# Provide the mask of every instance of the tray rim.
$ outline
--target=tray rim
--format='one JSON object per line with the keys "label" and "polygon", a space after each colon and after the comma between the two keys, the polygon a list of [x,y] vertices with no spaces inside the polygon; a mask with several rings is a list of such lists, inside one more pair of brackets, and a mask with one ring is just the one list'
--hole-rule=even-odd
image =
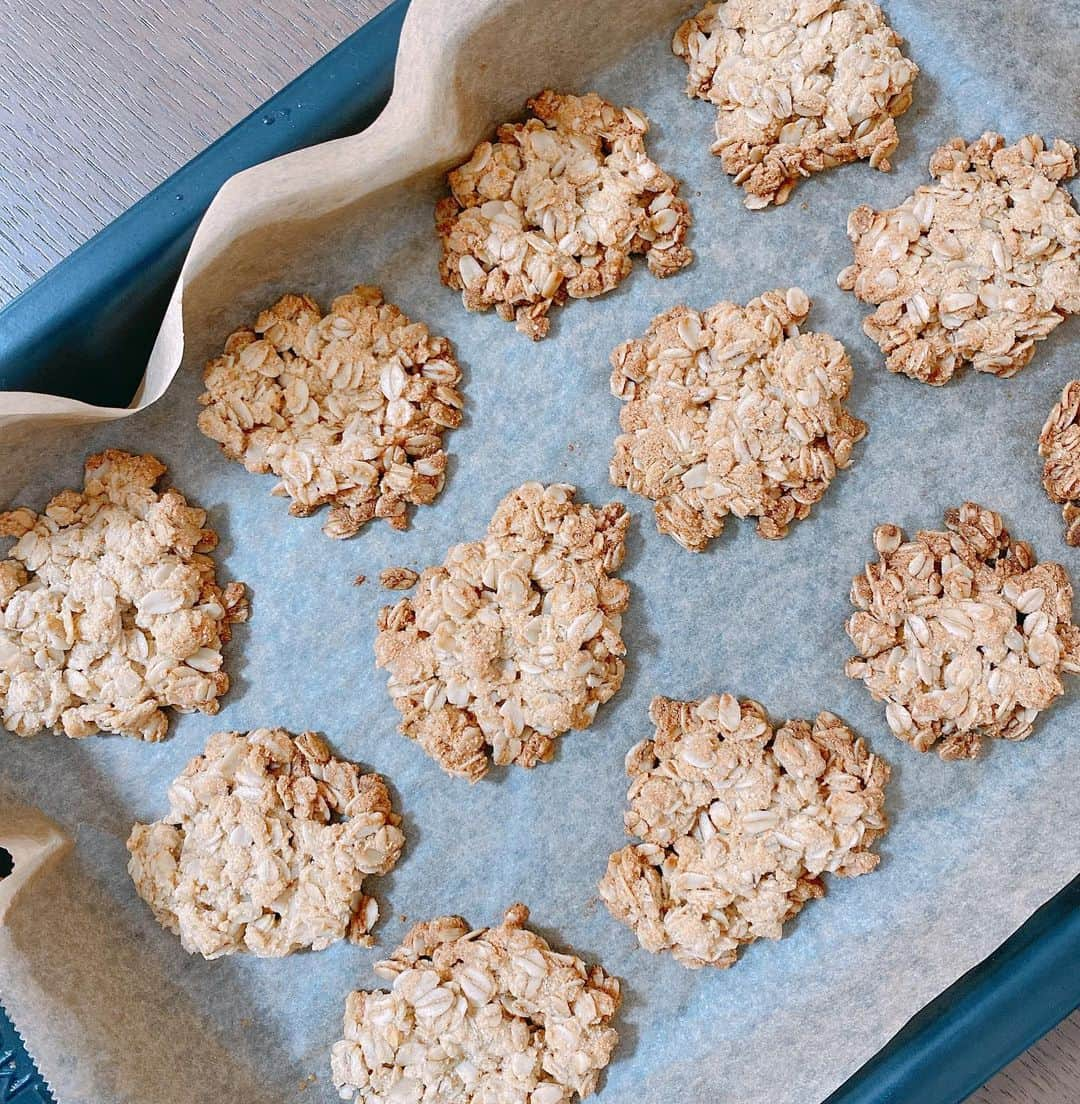
{"label": "tray rim", "polygon": [[[394,0],[388,6],[23,291],[0,309],[0,390],[28,390],[27,382],[43,380],[70,392],[86,348],[69,337],[74,322],[124,303],[138,330],[131,363],[145,362],[191,237],[219,187],[234,173],[270,158],[362,129],[371,122],[390,97],[400,29],[411,0]],[[1080,874],[1044,904],[998,948],[922,1008],[888,1042],[821,1104],[957,1104],[1080,1006]],[[53,1102],[53,1098],[0,1002],[0,1055],[28,1078],[18,1089],[18,1100]],[[133,287],[155,281],[156,296],[129,296]],[[111,333],[91,332],[91,340],[107,340]]]}

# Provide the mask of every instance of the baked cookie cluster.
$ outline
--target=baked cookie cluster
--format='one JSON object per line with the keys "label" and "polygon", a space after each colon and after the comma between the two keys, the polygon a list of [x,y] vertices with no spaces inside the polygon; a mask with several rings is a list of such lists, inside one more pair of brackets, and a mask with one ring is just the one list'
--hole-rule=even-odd
{"label": "baked cookie cluster", "polygon": [[543,938],[526,928],[529,909],[516,903],[497,927],[471,930],[461,917],[448,916],[414,925],[392,957],[375,966],[376,973],[392,983],[391,990],[355,991],[348,996],[344,1018],[344,1037],[332,1049],[332,1077],[342,1099],[373,1104],[385,1101],[443,1101],[463,1104],[568,1104],[577,1096],[591,1096],[619,1038],[611,1023],[620,1003],[620,984],[599,966],[588,966],[576,955],[554,952]]}
{"label": "baked cookie cluster", "polygon": [[334,539],[351,537],[373,518],[384,518],[395,530],[408,527],[407,506],[432,503],[444,486],[447,461],[442,435],[461,423],[463,399],[457,387],[462,375],[448,342],[385,301],[379,288],[359,286],[335,300],[326,315],[309,296],[289,294],[259,315],[253,326],[239,329],[227,339],[224,354],[206,365],[199,428],[231,458],[242,462],[249,471],[279,476],[274,493],[291,498],[290,514],[303,517],[330,505],[323,531]]}
{"label": "baked cookie cluster", "polygon": [[847,663],[847,675],[863,681],[875,699],[885,702],[885,719],[894,734],[921,752],[936,746],[942,759],[974,758],[987,737],[1019,741],[1029,737],[1038,714],[1064,693],[1061,674],[1080,672],[1080,629],[1072,620],[1073,591],[1066,569],[1056,562],[1039,563],[1029,543],[1011,538],[999,514],[971,502],[945,512],[945,530],[922,530],[909,540],[898,526],[884,523],[873,532],[878,559],[852,580],[851,600],[857,611],[845,625],[858,654]]}
{"label": "baked cookie cluster", "polygon": [[786,202],[799,180],[826,169],[857,160],[868,160],[871,166],[886,172],[899,141],[894,119],[909,108],[918,67],[901,53],[902,38],[889,26],[880,8],[869,0],[726,0],[709,4],[679,27],[673,40],[673,52],[688,64],[686,94],[717,106],[713,153],[719,155],[724,169],[746,193],[745,207],[755,209]]}
{"label": "baked cookie cluster", "polygon": [[388,691],[402,717],[401,733],[418,742],[447,772],[476,782],[493,764],[531,767],[552,757],[555,739],[567,730],[585,728],[620,687],[624,672],[621,615],[628,602],[628,586],[613,574],[623,561],[629,516],[618,502],[599,508],[574,501],[575,489],[569,485],[528,483],[509,493],[496,510],[484,539],[451,547],[443,564],[422,571],[414,595],[380,611],[375,649],[377,666],[389,670]]}
{"label": "baked cookie cluster", "polygon": [[784,923],[825,892],[823,874],[854,876],[872,872],[880,859],[871,846],[887,827],[884,788],[891,772],[835,715],[823,711],[813,723],[796,719],[774,727],[761,704],[724,693],[693,702],[654,697],[648,714],[656,727],[654,736],[633,746],[625,761],[631,779],[625,823],[627,833],[642,840],[613,854],[599,886],[600,896],[615,917],[632,928],[644,948],[653,952],[668,951],[689,968],[734,966],[740,946],[761,938],[780,939]]}
{"label": "baked cookie cluster", "polygon": [[167,735],[169,709],[215,714],[229,685],[221,650],[231,636],[231,625],[248,616],[243,583],[218,584],[212,552],[218,534],[206,526],[206,512],[190,505],[179,491],[154,489],[167,469],[156,458],[109,449],[86,460],[83,490],[62,490],[39,515],[26,506],[0,514],[0,537],[17,538],[6,559],[0,560],[0,709],[5,729],[19,736],[31,736],[46,728],[76,738],[106,732],[157,742]]}
{"label": "baked cookie cluster", "polygon": [[405,840],[383,779],[333,755],[321,737],[309,731],[295,737],[281,729],[260,729],[249,732],[220,732],[211,737],[203,754],[192,760],[168,790],[169,812],[162,820],[134,826],[128,840],[129,870],[137,891],[163,926],[178,935],[185,949],[211,959],[241,951],[277,958],[307,948],[318,950],[344,938],[361,945],[371,945],[370,932],[380,914],[376,900],[362,891],[365,876],[390,872],[400,855]]}
{"label": "baked cookie cluster", "polygon": [[500,125],[495,142],[481,142],[468,161],[447,175],[451,193],[436,208],[437,230],[442,243],[441,278],[447,286],[460,290],[465,307],[476,312],[496,308],[499,315],[535,341],[547,336],[551,306],[608,293],[630,274],[633,255],[644,255],[650,272],[664,278],[690,263],[693,255],[684,242],[690,222],[689,207],[679,195],[679,184],[648,156],[644,140],[649,121],[635,109],[616,107],[593,93],[580,97],[547,91],[528,101],[529,120]]}
{"label": "baked cookie cluster", "polygon": [[1062,505],[1066,542],[1072,546],[1080,546],[1080,380],[1071,380],[1065,385],[1060,398],[1051,411],[1043,427],[1039,440],[1039,454],[1045,458],[1043,472],[1043,485],[1052,501]]}
{"label": "baked cookie cluster", "polygon": [[839,470],[851,463],[853,445],[865,435],[867,427],[844,408],[852,380],[852,364],[842,345],[828,334],[798,331],[810,311],[810,300],[800,288],[770,290],[744,307],[724,301],[703,312],[679,306],[654,318],[644,337],[621,344],[612,355],[611,391],[624,402],[610,473],[612,482],[653,500],[658,528],[691,551],[702,551],[723,529],[726,516],[757,517],[757,533],[770,540],[785,537],[792,522],[806,518]]}
{"label": "baked cookie cluster", "polygon": [[877,308],[862,328],[883,350],[889,370],[932,385],[946,384],[964,363],[994,376],[1010,377],[1030,363],[1036,345],[1069,315],[1080,312],[1080,216],[1062,184],[1076,173],[1076,148],[1060,139],[1048,145],[1037,135],[1028,135],[1010,147],[999,134],[989,132],[969,145],[957,137],[936,151],[928,166],[936,183],[922,186],[898,207],[880,212],[862,204],[849,215],[848,229],[856,260],[839,275],[838,285]]}

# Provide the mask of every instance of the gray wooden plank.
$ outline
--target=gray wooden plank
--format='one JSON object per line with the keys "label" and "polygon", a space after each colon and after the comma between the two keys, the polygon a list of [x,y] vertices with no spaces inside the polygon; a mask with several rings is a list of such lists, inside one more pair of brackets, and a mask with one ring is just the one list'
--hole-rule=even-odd
{"label": "gray wooden plank", "polygon": [[35,0],[7,0],[0,44],[0,304],[12,297],[387,4],[381,0],[185,0],[166,5],[140,0],[58,0],[46,6]]}

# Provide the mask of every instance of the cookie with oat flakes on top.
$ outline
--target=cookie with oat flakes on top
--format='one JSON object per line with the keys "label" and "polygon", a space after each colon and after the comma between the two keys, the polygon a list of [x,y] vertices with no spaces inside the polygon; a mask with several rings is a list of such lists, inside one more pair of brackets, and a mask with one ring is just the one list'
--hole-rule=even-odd
{"label": "cookie with oat flakes on top", "polygon": [[1063,673],[1080,673],[1080,628],[1072,621],[1072,586],[1064,566],[1051,562],[1038,563],[1030,544],[1011,538],[999,514],[970,502],[945,512],[945,531],[921,531],[908,540],[898,526],[884,523],[874,531],[874,544],[880,558],[852,581],[851,600],[857,611],[844,626],[859,654],[848,661],[845,673],[864,682],[874,699],[885,702],[885,720],[894,734],[920,752],[936,747],[942,759],[975,758],[987,737],[1019,741],[1031,735],[1036,717],[1064,693]]}
{"label": "cookie with oat flakes on top", "polygon": [[192,759],[169,789],[169,812],[162,820],[134,826],[127,841],[130,876],[162,926],[179,935],[184,949],[210,959],[239,952],[275,958],[308,948],[320,950],[343,938],[363,946],[372,945],[371,930],[380,913],[375,899],[362,893],[365,876],[389,873],[401,855],[404,839],[385,784],[378,774],[363,774],[355,764],[335,758],[324,741],[313,731],[294,736],[281,729],[260,729],[249,732],[220,732],[210,737],[203,754]]}
{"label": "cookie with oat flakes on top", "polygon": [[612,354],[611,392],[624,402],[610,472],[612,482],[653,500],[658,528],[692,551],[702,551],[723,529],[727,514],[758,518],[757,533],[768,539],[782,539],[793,521],[804,519],[823,496],[838,470],[850,465],[853,445],[865,435],[867,427],[844,408],[852,380],[851,362],[843,346],[828,334],[798,331],[810,308],[810,300],[800,288],[770,290],[744,307],[724,301],[701,313],[682,305],[655,317],[644,337],[623,343]]}
{"label": "cookie with oat flakes on top", "polygon": [[431,334],[424,324],[411,321],[399,308],[385,302],[379,288],[360,286],[337,298],[325,316],[311,297],[289,294],[258,316],[253,326],[241,328],[229,337],[223,355],[206,364],[199,428],[220,444],[224,453],[254,473],[272,472],[281,479],[273,493],[292,498],[291,515],[304,517],[327,505],[331,508],[322,530],[334,539],[351,537],[373,518],[383,518],[396,530],[407,528],[407,506],[432,503],[443,488],[447,463],[442,437],[461,423],[463,400],[458,388],[461,373],[448,340]]}
{"label": "cookie with oat flakes on top", "polygon": [[626,769],[631,779],[625,823],[627,833],[643,841],[612,854],[598,891],[614,917],[631,927],[643,947],[653,953],[669,951],[688,968],[734,966],[741,946],[761,938],[780,939],[784,923],[826,892],[822,875],[857,876],[874,870],[880,859],[870,848],[888,827],[883,798],[890,769],[832,713],[821,712],[813,723],[795,719],[774,727],[761,704],[724,693],[693,702],[654,697],[648,714],[656,727],[654,736],[637,744],[626,756]]}
{"label": "cookie with oat flakes on top", "polygon": [[628,585],[613,575],[623,561],[629,513],[615,501],[599,508],[574,501],[575,487],[526,483],[507,495],[496,510],[484,539],[451,547],[443,564],[423,570],[412,596],[380,611],[375,649],[377,666],[389,670],[388,690],[402,718],[400,732],[416,741],[449,773],[475,783],[492,765],[518,764],[530,768],[553,757],[556,738],[569,730],[589,727],[597,711],[621,686],[624,673],[621,615],[628,603]]}
{"label": "cookie with oat flakes on top", "polygon": [[0,560],[0,713],[4,727],[18,736],[30,736],[46,728],[76,739],[105,731],[157,742],[168,733],[168,709],[216,714],[229,685],[221,650],[231,637],[231,625],[247,618],[247,600],[243,583],[218,584],[212,552],[218,533],[206,526],[207,512],[190,505],[177,489],[155,490],[167,468],[154,457],[109,449],[86,460],[82,491],[66,490],[55,496],[40,515],[25,507],[0,514],[0,536],[17,538],[6,559]]}
{"label": "cookie with oat flakes on top", "polygon": [[945,384],[967,362],[978,371],[1005,378],[1014,375],[1030,362],[1037,344],[1070,315],[1080,312],[1080,216],[1063,184],[1077,172],[1076,147],[1059,139],[1049,146],[1037,135],[1028,135],[1010,147],[999,134],[989,132],[969,145],[958,137],[936,150],[928,167],[936,182],[923,186],[896,208],[880,211],[863,204],[849,215],[848,234],[854,244],[855,262],[839,274],[838,286],[878,309],[862,323],[865,333],[881,347],[889,370],[935,386]]}
{"label": "cookie with oat flakes on top", "polygon": [[1061,505],[1066,532],[1066,542],[1072,546],[1080,546],[1080,380],[1072,380],[1065,385],[1059,402],[1054,406],[1043,427],[1039,441],[1039,454],[1045,458],[1043,473],[1043,485],[1052,501]]}
{"label": "cookie with oat flakes on top", "polygon": [[558,953],[526,926],[530,910],[515,903],[497,927],[472,930],[461,917],[447,916],[414,925],[392,957],[375,965],[375,972],[393,984],[390,990],[356,990],[347,997],[343,1038],[332,1046],[332,1077],[341,1098],[361,1104],[431,1101],[459,1104],[562,1104],[592,1095],[619,1039],[611,1024],[621,1000],[619,981],[571,953]]}
{"label": "cookie with oat flakes on top", "polygon": [[439,272],[445,285],[460,290],[466,308],[481,312],[495,307],[499,315],[536,341],[548,334],[550,308],[572,299],[590,298],[610,291],[630,274],[633,254],[644,255],[652,274],[665,277],[687,265],[693,257],[684,240],[690,223],[689,207],[679,195],[679,184],[647,156],[644,140],[649,121],[633,108],[618,108],[593,93],[580,97],[546,90],[527,103],[531,116],[525,123],[500,125],[495,142],[482,141],[468,161],[447,175],[451,194],[436,205],[435,219],[443,251]]}
{"label": "cookie with oat flakes on top", "polygon": [[886,172],[899,140],[894,119],[909,108],[918,67],[901,53],[902,38],[889,26],[879,6],[867,0],[724,0],[709,4],[677,29],[672,48],[688,65],[687,94],[714,104],[718,108],[712,152],[721,157],[723,167],[746,192],[745,205],[752,210],[786,202],[795,184],[809,175],[855,160],[868,160],[871,166]]}

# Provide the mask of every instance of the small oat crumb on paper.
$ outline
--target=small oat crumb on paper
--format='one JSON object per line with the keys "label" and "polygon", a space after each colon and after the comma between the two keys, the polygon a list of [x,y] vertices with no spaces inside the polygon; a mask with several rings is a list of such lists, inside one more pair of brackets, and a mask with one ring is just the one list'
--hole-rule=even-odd
{"label": "small oat crumb on paper", "polygon": [[655,318],[643,337],[623,343],[612,353],[611,391],[624,402],[610,473],[612,482],[653,500],[658,528],[692,551],[701,551],[722,532],[727,514],[756,518],[758,535],[770,539],[784,538],[792,522],[806,518],[839,470],[851,464],[853,445],[865,435],[867,427],[844,408],[852,380],[852,366],[844,347],[828,334],[798,331],[810,310],[810,300],[800,288],[770,290],[744,307],[724,301],[701,313],[680,305]]}
{"label": "small oat crumb on paper", "polygon": [[499,315],[536,341],[548,334],[550,306],[608,293],[630,274],[633,254],[644,255],[653,275],[668,276],[691,262],[692,254],[684,242],[691,218],[677,182],[648,157],[644,140],[649,120],[632,108],[618,108],[593,93],[583,96],[561,95],[549,89],[526,104],[531,116],[525,123],[500,125],[495,142],[482,141],[468,161],[447,175],[451,194],[437,204],[435,218],[443,249],[439,275],[447,286],[460,290],[466,308],[481,312],[495,307]]}
{"label": "small oat crumb on paper", "polygon": [[1028,135],[1010,147],[999,134],[988,132],[970,146],[957,137],[932,154],[929,169],[936,182],[919,188],[898,207],[879,212],[864,204],[850,214],[847,231],[854,245],[854,263],[840,273],[837,284],[878,309],[863,324],[864,331],[883,349],[889,370],[932,385],[946,384],[965,363],[994,376],[1010,377],[1029,364],[1037,344],[1071,314],[1080,313],[1080,216],[1062,183],[1077,173],[1076,148],[1061,139],[1048,146],[1039,135]]}
{"label": "small oat crumb on paper", "polygon": [[825,892],[823,875],[857,876],[874,870],[880,859],[870,848],[887,827],[883,796],[890,770],[836,715],[822,711],[814,722],[792,720],[774,727],[761,704],[725,693],[694,702],[655,697],[649,710],[656,734],[633,747],[625,759],[630,785],[625,823],[627,833],[643,841],[613,854],[599,886],[600,897],[615,917],[632,928],[642,946],[652,952],[670,951],[684,967],[734,966],[740,946],[761,938],[780,939],[784,923]]}
{"label": "small oat crumb on paper", "polygon": [[708,101],[718,108],[712,152],[721,157],[723,167],[746,192],[745,205],[752,210],[786,202],[794,186],[804,177],[848,162],[863,160],[886,172],[899,141],[894,119],[909,108],[918,67],[901,53],[902,38],[889,26],[879,6],[866,0],[727,0],[708,5],[678,28],[671,48],[688,66],[687,95]]}
{"label": "small oat crumb on paper", "polygon": [[1080,546],[1080,380],[1072,380],[1065,385],[1059,402],[1054,406],[1042,430],[1039,441],[1039,454],[1045,458],[1043,473],[1043,485],[1052,501],[1062,505],[1066,542],[1072,546]]}
{"label": "small oat crumb on paper", "polygon": [[412,588],[420,578],[419,573],[409,568],[401,566],[393,566],[383,569],[380,573],[380,583],[383,588],[394,590],[407,590]]}
{"label": "small oat crumb on paper", "polygon": [[247,619],[247,602],[243,583],[218,584],[212,552],[218,535],[206,526],[207,512],[190,505],[176,489],[154,490],[167,468],[154,457],[109,449],[86,460],[82,491],[66,490],[52,498],[40,516],[25,506],[0,514],[0,536],[17,539],[6,559],[0,560],[0,706],[4,727],[18,736],[31,736],[46,728],[76,738],[107,731],[156,742],[167,735],[169,708],[215,714],[230,682],[223,668],[222,646],[230,639],[232,623]]}
{"label": "small oat crumb on paper", "polygon": [[375,899],[362,892],[365,876],[388,873],[398,860],[405,840],[384,781],[376,774],[363,774],[355,764],[335,758],[319,735],[309,731],[294,737],[282,729],[259,729],[247,733],[222,731],[210,737],[204,753],[191,761],[169,789],[169,812],[162,820],[133,826],[127,845],[131,856],[128,868],[136,888],[163,927],[179,935],[184,949],[210,959],[242,951],[275,958],[306,948],[320,950],[343,938],[368,947],[379,910]]}
{"label": "small oat crumb on paper", "polygon": [[559,953],[526,927],[529,910],[519,903],[508,910],[500,926],[473,930],[460,917],[447,916],[414,925],[392,957],[375,965],[375,973],[392,983],[391,990],[353,991],[346,1000],[343,1037],[331,1050],[332,1078],[341,1098],[363,1104],[451,1101],[460,1104],[566,1104],[591,1095],[619,1040],[611,1023],[621,1002],[619,981],[571,953]]}
{"label": "small oat crumb on paper", "polygon": [[377,666],[389,670],[388,690],[402,717],[401,732],[416,741],[448,772],[475,782],[495,765],[516,764],[529,768],[552,758],[555,739],[568,730],[588,727],[598,708],[620,688],[624,672],[621,615],[628,603],[628,585],[613,575],[623,561],[629,514],[620,503],[598,507],[574,501],[575,488],[564,484],[526,483],[506,496],[496,510],[484,539],[451,547],[443,564],[425,569],[415,594],[381,610],[375,647]]}
{"label": "small oat crumb on paper", "polygon": [[363,585],[366,581],[366,575],[362,574],[357,574],[353,580],[353,585],[358,587]]}
{"label": "small oat crumb on paper", "polygon": [[1064,693],[1062,673],[1080,673],[1080,629],[1072,621],[1072,585],[1062,564],[1038,561],[1029,544],[1011,538],[999,514],[970,502],[946,512],[944,531],[920,531],[909,541],[897,525],[883,524],[874,531],[874,544],[880,558],[853,580],[850,599],[857,610],[845,627],[859,654],[847,661],[847,675],[863,680],[874,699],[885,702],[885,719],[894,734],[921,752],[936,746],[943,759],[975,758],[985,737],[1021,741],[1031,734],[1036,717]]}
{"label": "small oat crumb on paper", "polygon": [[206,364],[199,428],[220,445],[225,454],[255,473],[273,472],[280,480],[273,492],[291,498],[290,514],[306,518],[324,505],[331,507],[322,530],[334,539],[351,537],[373,518],[385,519],[395,530],[407,528],[407,506],[431,504],[443,488],[447,459],[443,446],[443,434],[461,423],[463,400],[458,388],[461,374],[449,343],[384,300],[379,288],[359,286],[335,300],[326,316],[311,297],[289,294],[258,316],[253,326],[241,328],[228,337],[223,355]]}

